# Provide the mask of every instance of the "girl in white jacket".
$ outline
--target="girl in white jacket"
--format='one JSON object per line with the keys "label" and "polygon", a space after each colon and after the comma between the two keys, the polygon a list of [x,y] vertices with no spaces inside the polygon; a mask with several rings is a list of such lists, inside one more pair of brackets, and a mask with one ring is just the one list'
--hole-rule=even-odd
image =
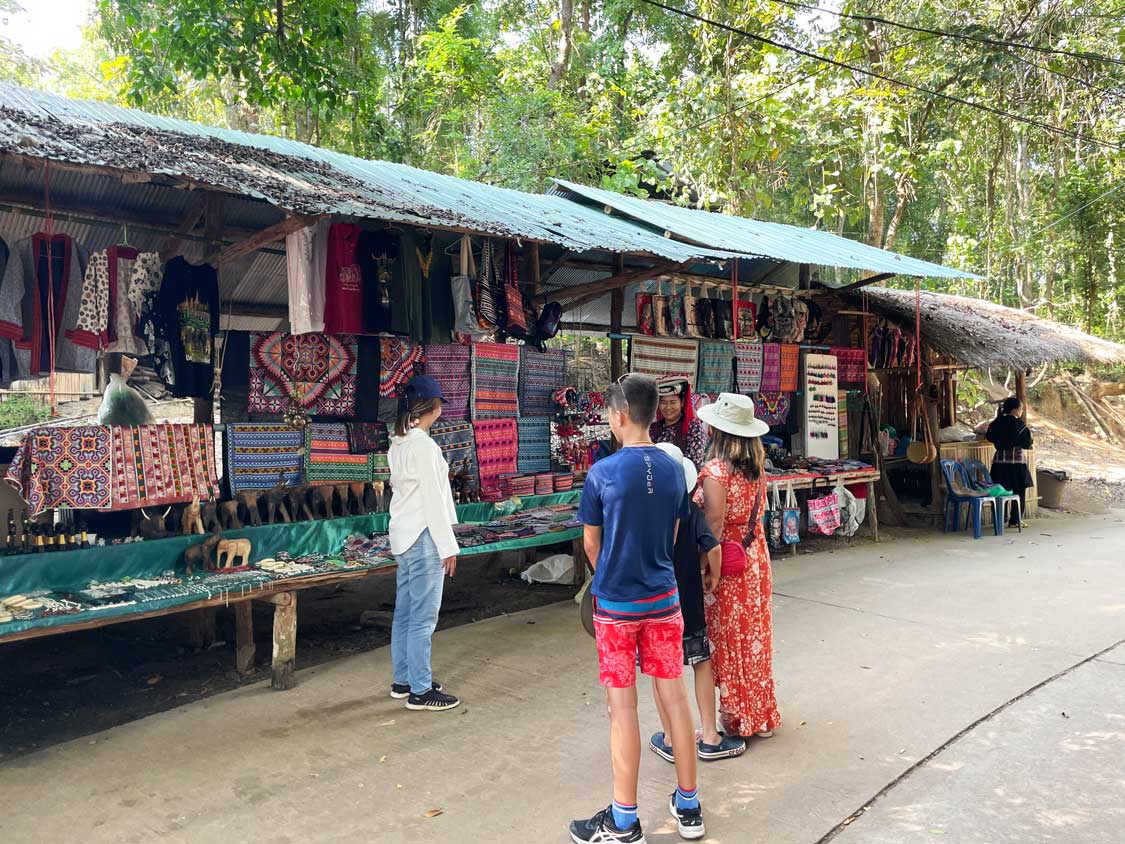
{"label": "girl in white jacket", "polygon": [[459,699],[444,692],[431,676],[431,641],[438,619],[445,573],[453,577],[459,550],[452,527],[458,522],[448,477],[448,464],[428,431],[441,415],[444,400],[439,383],[430,376],[416,376],[406,385],[404,409],[397,420],[389,451],[390,481],[392,489],[389,532],[391,550],[397,561],[397,586],[391,645],[394,674],[391,696],[407,699],[406,708],[421,711],[445,711],[459,706]]}

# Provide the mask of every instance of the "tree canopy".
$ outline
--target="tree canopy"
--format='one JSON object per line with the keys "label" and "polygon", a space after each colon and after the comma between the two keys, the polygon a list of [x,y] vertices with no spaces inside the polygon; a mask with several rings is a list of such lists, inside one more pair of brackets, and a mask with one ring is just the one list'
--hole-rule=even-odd
{"label": "tree canopy", "polygon": [[951,288],[1045,313],[1105,336],[1125,337],[1121,319],[1125,226],[1117,210],[1125,197],[1125,17],[1121,0],[1019,0],[1006,4],[943,0],[905,6],[877,0],[849,0],[819,9],[814,0],[492,0],[477,5],[446,0],[98,0],[83,56],[57,57],[53,69],[23,68],[22,73],[65,92],[109,97],[152,110],[296,138],[366,157],[384,158],[511,187],[542,191],[554,176],[764,219],[814,226],[924,258],[965,267],[988,277],[978,285]]}

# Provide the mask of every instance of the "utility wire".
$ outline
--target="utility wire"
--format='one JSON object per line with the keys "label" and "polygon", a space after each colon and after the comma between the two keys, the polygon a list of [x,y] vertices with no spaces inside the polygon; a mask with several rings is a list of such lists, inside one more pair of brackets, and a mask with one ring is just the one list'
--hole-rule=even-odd
{"label": "utility wire", "polygon": [[1078,208],[1028,236],[1024,241],[1023,245],[1027,245],[1033,238],[1037,237],[1061,223],[1075,216],[1084,210],[1099,202],[1112,194],[1125,187],[1125,180],[1123,180],[1090,201]]}
{"label": "utility wire", "polygon": [[904,23],[882,17],[843,12],[790,0],[769,0],[772,2],[794,8],[828,14],[842,18],[880,24],[938,36],[975,42],[995,46],[1001,46],[1032,51],[1046,54],[1064,56],[1089,61],[1095,61],[1125,66],[1125,60],[1105,55],[1087,52],[1079,53],[1001,39],[942,30],[935,30]]}
{"label": "utility wire", "polygon": [[819,54],[736,27],[695,14],[686,10],[671,6],[657,0],[641,0],[647,4],[720,29],[752,39],[765,44],[852,72],[861,74],[925,94],[992,114],[1003,118],[1039,128],[1053,133],[1118,151],[1125,150],[1124,146],[1061,127],[1045,123],[1011,112],[924,87]]}

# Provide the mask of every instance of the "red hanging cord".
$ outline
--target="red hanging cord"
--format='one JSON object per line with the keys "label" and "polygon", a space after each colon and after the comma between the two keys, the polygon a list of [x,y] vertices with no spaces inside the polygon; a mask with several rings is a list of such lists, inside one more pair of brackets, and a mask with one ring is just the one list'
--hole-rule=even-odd
{"label": "red hanging cord", "polygon": [[737,341],[739,338],[739,310],[740,310],[738,298],[738,262],[737,258],[731,258],[732,268],[731,274],[732,286],[732,302],[733,324],[733,339]]}
{"label": "red hanging cord", "polygon": [[56,332],[54,306],[53,257],[53,218],[50,204],[49,161],[45,159],[43,168],[44,182],[44,205],[47,241],[46,255],[48,279],[47,314],[49,350],[49,399],[52,419],[57,416],[57,405],[55,389],[56,357]]}
{"label": "red hanging cord", "polygon": [[863,353],[864,371],[864,395],[868,395],[868,379],[867,377],[869,365],[869,346],[870,342],[868,316],[868,294],[865,288],[862,291],[862,331],[861,344]]}

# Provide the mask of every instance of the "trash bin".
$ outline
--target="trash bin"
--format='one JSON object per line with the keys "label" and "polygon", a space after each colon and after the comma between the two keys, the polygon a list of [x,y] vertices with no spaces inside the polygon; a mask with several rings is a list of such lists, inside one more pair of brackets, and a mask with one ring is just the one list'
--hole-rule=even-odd
{"label": "trash bin", "polygon": [[1069,482],[1069,477],[1065,471],[1042,468],[1037,468],[1036,478],[1040,505],[1050,509],[1061,509],[1066,486]]}

